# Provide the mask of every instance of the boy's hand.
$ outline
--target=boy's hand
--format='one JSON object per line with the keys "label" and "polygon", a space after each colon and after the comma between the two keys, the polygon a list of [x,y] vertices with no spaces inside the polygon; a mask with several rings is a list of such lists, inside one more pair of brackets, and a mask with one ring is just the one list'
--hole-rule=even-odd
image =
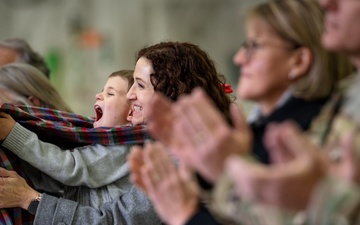
{"label": "boy's hand", "polygon": [[0,112],[0,140],[4,140],[8,135],[14,126],[16,122],[15,121],[9,114],[2,112]]}

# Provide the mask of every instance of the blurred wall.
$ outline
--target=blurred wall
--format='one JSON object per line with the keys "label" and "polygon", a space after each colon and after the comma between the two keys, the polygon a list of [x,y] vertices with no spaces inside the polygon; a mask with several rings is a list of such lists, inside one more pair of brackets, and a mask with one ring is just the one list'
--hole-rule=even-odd
{"label": "blurred wall", "polygon": [[193,42],[209,53],[215,61],[220,72],[226,75],[228,82],[236,88],[239,71],[232,63],[232,57],[244,39],[243,30],[243,12],[249,7],[263,0],[100,0],[0,0],[0,39],[15,37],[25,38],[35,50],[45,57],[52,69],[51,81],[76,113],[92,116],[93,112],[94,97],[103,87],[109,74],[117,69],[134,69],[136,51],[142,47],[162,41],[172,40]]}

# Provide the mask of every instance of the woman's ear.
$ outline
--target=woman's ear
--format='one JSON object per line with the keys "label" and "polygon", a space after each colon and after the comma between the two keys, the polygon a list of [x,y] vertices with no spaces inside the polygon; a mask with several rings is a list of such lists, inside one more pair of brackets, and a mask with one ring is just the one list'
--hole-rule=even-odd
{"label": "woman's ear", "polygon": [[34,106],[41,107],[41,100],[38,98],[33,96],[29,96],[28,99],[32,104]]}
{"label": "woman's ear", "polygon": [[305,75],[308,72],[313,61],[313,55],[310,49],[306,47],[302,47],[298,49],[297,49],[294,56],[293,57],[292,63],[292,67],[289,73],[289,80],[292,81],[296,80],[300,78]]}
{"label": "woman's ear", "polygon": [[131,108],[129,111],[126,119],[128,120],[126,121],[131,123],[133,115],[133,111]]}

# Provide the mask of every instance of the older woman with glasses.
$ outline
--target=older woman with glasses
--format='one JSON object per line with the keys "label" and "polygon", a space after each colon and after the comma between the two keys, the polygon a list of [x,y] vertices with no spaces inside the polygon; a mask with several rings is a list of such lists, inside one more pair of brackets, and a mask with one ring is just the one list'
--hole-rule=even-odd
{"label": "older woman with glasses", "polygon": [[[352,68],[348,60],[326,51],[322,48],[320,38],[323,25],[323,14],[317,2],[309,0],[273,0],[259,5],[249,11],[246,21],[246,33],[247,39],[234,57],[233,62],[241,68],[237,93],[240,98],[255,102],[256,106],[248,120],[248,126],[240,116],[238,111],[233,110],[234,128],[230,127],[220,116],[205,93],[200,90],[172,105],[160,96],[157,96],[149,124],[152,134],[176,155],[181,160],[180,164],[197,171],[208,182],[225,184],[221,195],[216,195],[215,211],[219,212],[220,217],[230,219],[232,223],[247,224],[271,224],[271,218],[262,218],[262,220],[251,220],[248,206],[243,207],[242,202],[237,201],[236,195],[233,191],[231,182],[225,177],[221,177],[226,159],[233,154],[245,154],[249,152],[255,160],[268,164],[277,158],[270,159],[267,149],[263,142],[264,133],[270,123],[276,123],[291,119],[304,130],[308,129],[311,123],[336,87],[338,81],[351,72]],[[205,207],[200,204],[199,192],[190,177],[181,166],[179,170],[173,166],[162,145],[145,145],[146,151],[134,150],[130,158],[133,179],[150,197],[160,215],[167,224],[214,224],[218,223]],[[161,113],[161,118],[155,117]]]}
{"label": "older woman with glasses", "polygon": [[233,62],[241,68],[238,90],[238,97],[255,102],[256,106],[249,118],[250,125],[254,135],[254,141],[252,149],[253,154],[260,162],[271,163],[267,151],[263,144],[262,139],[266,126],[272,122],[281,122],[285,120],[294,120],[302,129],[307,130],[312,120],[318,113],[334,89],[335,85],[339,78],[348,74],[351,69],[350,62],[346,62],[333,54],[326,52],[321,46],[320,38],[322,23],[322,15],[319,6],[315,3],[303,1],[275,1],[257,6],[249,11],[246,24],[246,33],[247,39],[234,57]]}

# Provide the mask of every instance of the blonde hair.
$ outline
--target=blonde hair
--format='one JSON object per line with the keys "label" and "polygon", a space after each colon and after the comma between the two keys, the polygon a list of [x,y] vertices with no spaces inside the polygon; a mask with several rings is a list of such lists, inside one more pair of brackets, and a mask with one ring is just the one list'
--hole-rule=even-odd
{"label": "blonde hair", "polygon": [[321,36],[323,28],[323,12],[318,2],[314,0],[274,0],[258,5],[248,12],[247,20],[259,19],[270,26],[280,38],[296,47],[306,47],[312,52],[313,58],[312,63],[305,76],[303,76],[292,85],[292,92],[295,96],[307,99],[316,99],[329,96],[336,87],[337,81],[353,72],[353,68],[350,62],[346,57],[326,51],[321,44]]}
{"label": "blonde hair", "polygon": [[109,75],[109,79],[111,77],[121,77],[127,80],[128,82],[128,90],[130,89],[134,82],[133,73],[134,75],[134,70],[118,70],[120,71],[116,71]]}
{"label": "blonde hair", "polygon": [[17,63],[13,63],[4,65],[0,69],[0,89],[10,92],[17,102],[22,104],[31,105],[28,99],[31,96],[39,99],[41,103],[41,107],[51,108],[63,111],[72,112],[70,108],[64,101],[60,95],[54,87],[46,77],[39,70],[34,67],[27,64]]}

